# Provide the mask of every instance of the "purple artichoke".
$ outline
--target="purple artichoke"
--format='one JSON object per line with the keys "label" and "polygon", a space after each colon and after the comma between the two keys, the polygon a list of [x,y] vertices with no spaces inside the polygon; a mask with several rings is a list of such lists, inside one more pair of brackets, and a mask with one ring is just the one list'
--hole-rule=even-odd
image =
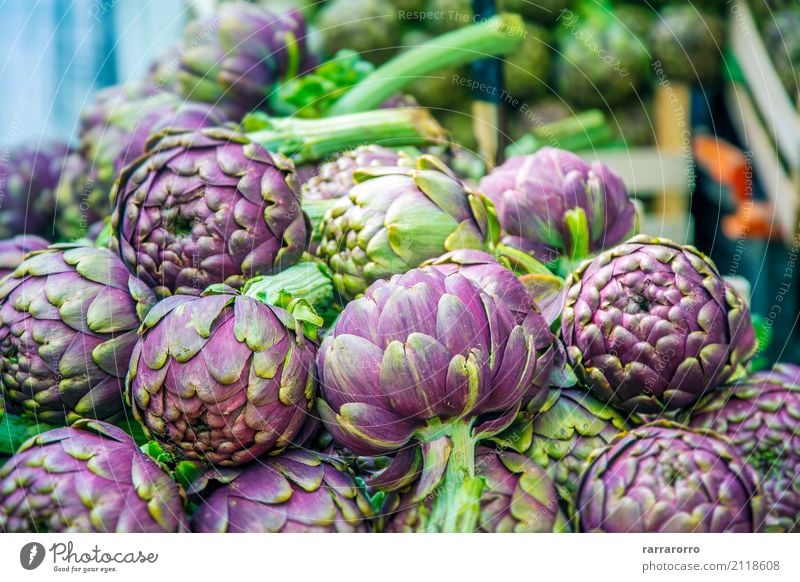
{"label": "purple artichoke", "polygon": [[521,321],[505,303],[492,297],[463,275],[456,273],[447,275],[430,266],[374,283],[362,298],[349,303],[321,345],[318,362],[323,397],[319,404],[323,420],[336,439],[358,454],[381,454],[398,450],[413,438],[425,439],[421,433],[431,423],[517,409],[521,401],[532,398],[546,387],[557,350],[553,335],[541,317],[528,317]]}
{"label": "purple artichoke", "polygon": [[5,240],[0,240],[0,279],[12,272],[20,265],[27,254],[31,252],[45,249],[49,244],[47,241],[39,237],[30,235],[20,235],[13,238]]}
{"label": "purple artichoke", "polygon": [[607,166],[599,162],[589,164],[571,152],[547,147],[532,155],[512,157],[481,180],[479,188],[496,206],[501,226],[506,234],[503,243],[528,253],[544,262],[552,262],[562,255],[573,261],[615,245],[629,237],[635,229],[636,216],[635,207],[622,180]]}
{"label": "purple artichoke", "polygon": [[530,294],[514,273],[502,265],[490,254],[480,251],[469,249],[461,249],[444,254],[437,258],[424,262],[423,266],[430,266],[446,275],[458,273],[475,283],[487,293],[504,304],[515,314],[517,321],[521,321],[531,313],[537,309]]}
{"label": "purple artichoke", "polygon": [[800,532],[800,367],[789,364],[777,364],[773,370],[755,373],[738,383],[712,394],[693,411],[690,421],[691,427],[712,429],[728,438],[741,455],[756,471],[760,478],[764,491],[767,513],[764,527],[765,531]]}
{"label": "purple artichoke", "polygon": [[128,375],[128,388],[134,413],[149,434],[166,448],[190,459],[204,460],[219,466],[240,465],[269,452],[276,453],[297,442],[315,398],[315,366],[316,346],[300,332],[290,313],[229,290],[225,292],[198,297],[177,295],[163,300],[153,308],[143,323],[141,337],[134,350]]}
{"label": "purple artichoke", "polygon": [[113,243],[128,267],[162,296],[176,294],[198,294],[210,284],[220,283],[239,288],[245,280],[260,274],[271,274],[295,263],[306,247],[308,236],[306,220],[300,208],[293,164],[281,154],[273,154],[238,134],[223,129],[206,129],[191,133],[167,133],[152,145],[147,155],[123,170],[115,188],[115,208],[112,220],[115,236]]}
{"label": "purple artichoke", "polygon": [[114,421],[124,418],[123,381],[136,339],[136,332],[144,316],[155,302],[152,292],[126,270],[119,258],[108,250],[73,244],[61,244],[30,254],[14,272],[0,282],[0,387],[7,409],[45,423],[56,425],[70,423],[83,417]]}
{"label": "purple artichoke", "polygon": [[[560,499],[553,483],[543,469],[522,455],[510,452],[499,453],[486,448],[480,448],[476,453],[476,474],[485,479],[486,487],[480,498],[480,516],[476,531],[490,533],[559,533],[571,531],[568,519],[560,508]],[[410,503],[407,497],[400,499],[396,509],[388,508],[386,532],[407,533],[425,531],[428,527],[430,508],[423,503],[426,508],[422,513],[420,504]]]}
{"label": "purple artichoke", "polygon": [[417,167],[385,167],[360,169],[353,174],[356,185],[329,209],[321,225],[321,240],[316,254],[326,261],[334,274],[334,285],[345,298],[359,297],[373,281],[416,268],[423,262],[449,251],[464,248],[483,249],[493,229],[491,214],[482,195],[473,192],[458,180],[454,173],[439,160],[425,154],[417,160]]}
{"label": "purple artichoke", "polygon": [[250,111],[258,108],[279,82],[290,79],[314,65],[306,46],[306,26],[301,14],[297,10],[278,15],[262,7],[242,2],[225,3],[210,17],[190,23],[185,30],[185,46],[178,77],[183,95],[187,98],[216,104],[222,107],[233,117],[240,117]]}
{"label": "purple artichoke", "polygon": [[110,215],[112,208],[110,194],[115,180],[124,166],[145,153],[145,146],[150,136],[168,128],[191,130],[219,125],[228,120],[219,110],[207,104],[188,102],[181,97],[149,83],[131,83],[106,89],[97,95],[94,102],[82,112],[79,135],[80,139],[80,155],[69,156],[58,190],[58,227],[63,237],[73,240],[86,236],[89,225]]}
{"label": "purple artichoke", "polygon": [[758,531],[763,518],[763,500],[756,474],[732,446],[712,432],[687,430],[670,423],[663,422],[638,428],[615,439],[610,446],[601,451],[583,474],[576,498],[579,526],[585,532],[650,533],[698,532],[711,533]]}
{"label": "purple artichoke", "polygon": [[54,141],[44,141],[35,146],[29,145],[14,148],[0,159],[0,239],[10,238],[18,234],[27,234],[51,236],[55,204],[55,194],[64,161],[69,153],[69,148],[65,143]]}
{"label": "purple artichoke", "polygon": [[667,240],[638,236],[584,263],[570,275],[561,331],[571,364],[588,387],[602,400],[618,408],[646,413],[656,413],[688,407],[704,394],[742,374],[755,349],[755,337],[747,306],[738,294],[724,281],[711,261],[691,246],[682,246]]}
{"label": "purple artichoke", "polygon": [[[545,390],[557,355],[557,342],[541,316],[535,312],[521,320],[502,300],[494,298],[460,273],[445,274],[430,266],[374,283],[361,298],[349,303],[319,349],[318,366],[323,397],[317,402],[322,420],[335,439],[357,454],[373,455],[397,452],[390,466],[370,483],[376,487],[393,490],[412,483],[423,467],[412,500],[418,501],[442,484],[447,494],[435,503],[453,516],[462,513],[458,503],[448,504],[451,495],[463,501],[480,494],[482,486],[474,477],[474,443],[503,429],[514,419],[523,401],[534,399]],[[447,531],[471,531],[478,517],[466,512],[464,520],[441,519]],[[464,497],[456,492],[464,487]]]}
{"label": "purple artichoke", "polygon": [[197,485],[201,492],[211,478],[223,484],[205,495],[191,521],[192,531],[218,533],[232,532],[243,533],[305,533],[366,532],[373,513],[369,502],[341,461],[312,451],[291,450],[279,456],[256,461],[245,467],[212,472],[204,476]]}
{"label": "purple artichoke", "polygon": [[81,533],[88,532],[111,533],[141,533],[179,532],[187,530],[180,489],[154,461],[140,451],[131,437],[117,427],[98,421],[80,420],[70,427],[51,430],[29,439],[0,470],[0,533]]}

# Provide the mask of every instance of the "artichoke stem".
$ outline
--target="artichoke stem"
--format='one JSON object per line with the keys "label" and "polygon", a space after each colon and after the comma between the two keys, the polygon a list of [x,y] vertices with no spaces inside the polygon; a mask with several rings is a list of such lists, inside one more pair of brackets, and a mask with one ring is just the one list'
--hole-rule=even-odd
{"label": "artichoke stem", "polygon": [[484,486],[483,478],[475,476],[475,448],[476,442],[472,435],[472,422],[462,419],[454,422],[450,425],[448,433],[452,446],[452,450],[448,459],[444,477],[434,501],[428,528],[432,531],[451,533],[472,532],[477,528],[480,512],[480,499]]}
{"label": "artichoke stem", "polygon": [[446,140],[446,132],[435,120],[427,109],[419,107],[386,109],[320,119],[280,118],[270,118],[266,129],[248,133],[247,137],[271,152],[278,152],[291,158],[298,164],[320,161],[340,152],[352,149],[360,145],[375,143],[390,147],[426,145],[440,143]]}
{"label": "artichoke stem", "polygon": [[481,22],[438,36],[419,46],[404,52],[372,72],[334,104],[329,111],[329,116],[372,110],[414,81],[441,70],[459,67],[482,58],[507,54],[515,50],[523,40],[525,32],[524,23],[520,15],[503,13]]}

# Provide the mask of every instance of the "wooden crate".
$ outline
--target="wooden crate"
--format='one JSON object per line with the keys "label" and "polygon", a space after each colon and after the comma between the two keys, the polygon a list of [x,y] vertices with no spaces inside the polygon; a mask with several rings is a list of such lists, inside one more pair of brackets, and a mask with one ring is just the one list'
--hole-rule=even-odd
{"label": "wooden crate", "polygon": [[579,153],[588,160],[597,159],[615,170],[643,206],[641,231],[654,236],[666,237],[681,243],[692,243],[693,228],[689,205],[694,183],[694,169],[691,149],[690,88],[678,83],[655,88],[653,118],[656,146],[625,149],[599,149]]}
{"label": "wooden crate", "polygon": [[775,222],[780,225],[783,237],[787,244],[791,244],[798,231],[800,179],[800,115],[796,102],[785,90],[776,71],[751,11],[744,0],[736,0],[732,6],[729,27],[729,45],[742,73],[744,83],[733,81],[725,88],[725,99],[733,124],[744,147],[752,152],[753,164],[762,185],[775,208]]}

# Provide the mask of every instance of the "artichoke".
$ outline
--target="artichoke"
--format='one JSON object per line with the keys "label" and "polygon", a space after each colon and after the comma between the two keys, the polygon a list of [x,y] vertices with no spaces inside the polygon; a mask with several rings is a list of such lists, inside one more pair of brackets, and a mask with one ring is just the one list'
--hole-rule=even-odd
{"label": "artichoke", "polygon": [[270,274],[296,262],[306,247],[308,234],[305,217],[300,209],[293,163],[280,154],[273,154],[239,134],[221,129],[205,129],[192,133],[166,133],[152,145],[147,155],[124,169],[115,187],[115,208],[112,220],[115,235],[112,245],[120,254],[126,265],[161,296],[173,294],[197,294],[211,284],[220,283],[239,288],[245,280],[260,274]]}
{"label": "artichoke", "polygon": [[[501,430],[513,420],[522,402],[534,399],[546,388],[558,351],[557,342],[543,318],[535,311],[521,321],[511,308],[456,271],[447,275],[433,267],[413,270],[373,284],[362,298],[350,302],[319,348],[318,365],[322,396],[317,405],[324,425],[337,441],[357,454],[373,455],[397,452],[391,466],[372,484],[389,490],[412,482],[419,468],[420,443],[425,466],[413,499],[417,501],[444,481],[450,484],[436,504],[444,507],[462,486],[469,490],[466,496],[480,494],[473,475],[474,444],[478,438]],[[471,516],[465,515],[461,526],[443,518],[447,530],[472,530]],[[479,415],[491,415],[485,422],[476,422]],[[457,502],[447,510],[460,513]]]}
{"label": "artichoke", "polygon": [[[477,531],[489,533],[558,533],[570,531],[569,521],[560,508],[559,496],[550,478],[539,466],[523,456],[512,452],[499,452],[483,447],[476,450],[475,469],[477,475],[486,480],[486,486],[480,498],[480,515]],[[390,497],[390,505],[385,509],[388,521],[385,531],[394,533],[424,531],[425,523],[420,512],[430,512],[429,505],[410,503],[407,498]]]}
{"label": "artichoke", "polygon": [[141,320],[155,302],[152,292],[126,270],[119,258],[108,250],[75,244],[61,244],[30,254],[0,285],[0,390],[8,410],[45,423],[57,425],[71,423],[80,418],[92,418],[114,422],[124,418],[123,381],[136,339],[136,332]]}
{"label": "artichoke", "polygon": [[229,2],[221,5],[214,15],[190,23],[185,29],[183,54],[178,75],[181,93],[188,99],[217,104],[233,118],[240,118],[246,113],[259,107],[280,82],[291,79],[314,64],[306,46],[307,33],[304,19],[298,10],[279,15],[263,7],[241,2]]}
{"label": "artichoke", "polygon": [[78,420],[72,427],[54,429],[29,439],[0,470],[0,532],[7,533],[166,533],[187,531],[180,488],[154,461],[140,451],[131,437],[118,428],[105,422]]}
{"label": "artichoke", "polygon": [[498,5],[500,10],[521,14],[527,20],[535,22],[554,22],[560,18],[563,12],[570,9],[574,3],[574,0],[499,0]]}
{"label": "artichoke", "polygon": [[45,141],[36,145],[20,146],[4,153],[0,161],[0,239],[10,238],[18,234],[24,234],[52,236],[52,226],[55,203],[55,191],[65,159],[69,153],[69,148],[66,144],[55,141]]}
{"label": "artichoke", "polygon": [[627,239],[636,228],[636,209],[620,177],[607,166],[599,162],[588,163],[569,151],[546,147],[531,155],[512,157],[481,180],[479,188],[495,205],[501,226],[506,234],[502,240],[505,245],[527,252],[541,261],[553,263],[563,256],[570,263]]}
{"label": "artichoke", "polygon": [[395,52],[400,35],[398,12],[390,0],[368,0],[356,3],[349,0],[331,0],[323,6],[316,18],[323,51],[328,55],[333,55],[342,49],[350,49],[359,53],[362,58],[377,63],[387,60]]}
{"label": "artichoke", "polygon": [[587,386],[602,400],[622,410],[656,413],[688,407],[704,394],[741,375],[755,350],[755,336],[747,305],[731,286],[723,280],[713,263],[693,247],[679,245],[669,240],[638,236],[584,263],[567,280],[568,293],[561,324],[561,333],[571,364]]}
{"label": "artichoke", "polygon": [[713,83],[719,75],[722,56],[725,44],[725,23],[721,17],[710,11],[699,12],[695,6],[688,5],[670,6],[663,9],[650,31],[649,40],[654,56],[660,63],[666,76],[673,81],[682,81],[700,84]]}
{"label": "artichoke", "polygon": [[47,241],[39,237],[30,235],[19,235],[13,238],[4,240],[0,240],[0,279],[12,272],[20,265],[27,254],[31,252],[45,249],[49,244]]}
{"label": "artichoke", "polygon": [[518,49],[504,58],[503,75],[505,89],[513,99],[524,99],[543,96],[547,92],[551,66],[550,58],[551,48],[551,41],[550,36],[546,28],[532,24],[526,22],[522,44]]}
{"label": "artichoke", "polygon": [[76,241],[86,237],[92,225],[110,215],[110,190],[100,184],[91,162],[75,152],[65,159],[62,173],[56,189],[56,206],[55,229],[63,240]]}
{"label": "artichoke", "polygon": [[[312,451],[291,450],[277,457],[270,457],[239,468],[213,471],[203,477],[189,492],[202,494],[208,489],[191,521],[192,530],[196,532],[222,533],[227,532],[250,533],[340,533],[367,532],[373,512],[368,500],[340,460]],[[214,480],[221,485],[213,489]]]}
{"label": "artichoke", "polygon": [[334,283],[339,293],[346,298],[359,297],[372,282],[396,273],[403,273],[447,251],[462,248],[484,249],[491,234],[493,216],[488,211],[482,196],[461,183],[452,171],[436,158],[425,154],[417,160],[417,167],[371,168],[357,170],[353,174],[356,185],[329,209],[321,223],[321,240],[316,254],[328,263],[334,275]]}
{"label": "artichoke", "polygon": [[321,164],[317,174],[302,184],[301,189],[301,197],[304,203],[308,201],[331,200],[347,196],[354,184],[353,173],[357,169],[373,167],[390,166],[396,166],[401,158],[401,154],[396,150],[377,145],[371,144],[345,152],[328,162]]}
{"label": "artichoke", "polygon": [[512,271],[503,266],[497,259],[485,252],[468,249],[461,249],[444,254],[437,258],[425,262],[422,266],[429,266],[447,275],[458,273],[470,280],[491,296],[505,305],[515,316],[519,323],[532,313],[538,310],[526,288]]}
{"label": "artichoke", "polygon": [[575,13],[566,14],[559,22],[562,32],[562,40],[555,68],[555,83],[558,94],[575,106],[585,108],[624,104],[634,97],[648,78],[650,60],[646,46],[642,40],[609,15],[600,5],[592,2],[587,4],[590,15],[583,19]]}
{"label": "artichoke", "polygon": [[765,531],[800,532],[800,366],[779,363],[773,370],[758,372],[736,384],[712,394],[692,411],[690,422],[691,427],[712,429],[727,437],[745,460],[755,469],[760,478],[764,493],[767,510]]}
{"label": "artichoke", "polygon": [[714,533],[758,531],[763,518],[763,500],[756,474],[732,446],[712,432],[687,430],[670,423],[663,422],[641,427],[620,436],[594,458],[581,479],[576,500],[580,530],[586,532],[647,533],[656,532],[671,533],[690,532]]}
{"label": "artichoke", "polygon": [[288,312],[224,288],[201,297],[175,295],[163,300],[154,307],[145,320],[131,359],[127,385],[132,408],[147,433],[167,450],[191,460],[203,460],[219,466],[241,465],[268,452],[277,453],[289,446],[302,430],[315,397],[315,344],[303,335],[297,322]]}
{"label": "artichoke", "polygon": [[553,480],[563,499],[572,500],[577,490],[580,476],[590,456],[610,443],[614,437],[630,429],[630,420],[583,391],[551,389],[546,402],[525,429],[530,431],[524,444],[528,446],[525,454],[544,468]]}

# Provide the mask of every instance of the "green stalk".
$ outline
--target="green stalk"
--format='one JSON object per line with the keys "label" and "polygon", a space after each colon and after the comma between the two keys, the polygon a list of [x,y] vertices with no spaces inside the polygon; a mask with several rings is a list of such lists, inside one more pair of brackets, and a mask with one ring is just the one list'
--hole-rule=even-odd
{"label": "green stalk", "polygon": [[444,69],[459,67],[478,59],[508,54],[518,47],[524,36],[524,23],[520,15],[503,13],[481,22],[438,36],[419,46],[404,52],[386,63],[365,78],[333,105],[327,115],[338,115],[374,109],[404,87],[418,79]]}
{"label": "green stalk", "polygon": [[472,532],[477,528],[480,512],[480,499],[484,486],[483,478],[475,476],[475,450],[476,442],[472,436],[472,422],[462,419],[452,422],[446,429],[452,447],[442,482],[439,487],[431,509],[427,527],[427,531],[449,533]]}
{"label": "green stalk", "polygon": [[258,120],[266,127],[246,134],[248,138],[272,152],[278,152],[290,157],[298,164],[322,160],[336,153],[352,149],[362,144],[377,143],[388,147],[429,145],[442,142],[446,137],[446,133],[425,108],[410,107],[380,110],[320,119],[280,118],[270,118]]}

